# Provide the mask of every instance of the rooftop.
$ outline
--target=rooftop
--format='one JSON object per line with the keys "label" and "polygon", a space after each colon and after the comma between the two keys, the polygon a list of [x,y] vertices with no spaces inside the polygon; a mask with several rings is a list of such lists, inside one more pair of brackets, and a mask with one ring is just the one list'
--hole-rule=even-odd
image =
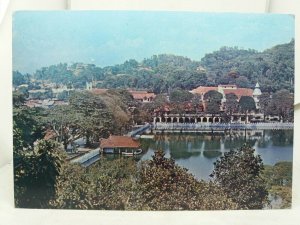
{"label": "rooftop", "polygon": [[44,135],[44,140],[49,140],[57,137],[57,134],[52,130],[47,130],[45,136]]}
{"label": "rooftop", "polygon": [[196,89],[194,89],[191,91],[190,92],[194,94],[204,94],[209,91],[213,90],[218,91],[218,87],[212,87],[201,86],[197,87]]}
{"label": "rooftop", "polygon": [[227,94],[232,93],[236,95],[239,99],[242,96],[253,96],[253,90],[248,88],[239,88],[235,85],[231,85],[220,85],[217,87],[210,87],[200,86],[195,89],[194,89],[191,91],[190,92],[194,94],[199,94],[203,95],[209,91],[214,90],[226,95]]}
{"label": "rooftop", "polygon": [[135,140],[131,137],[125,136],[115,136],[111,135],[108,139],[100,139],[100,148],[118,148],[139,148],[140,146],[140,145],[139,141]]}
{"label": "rooftop", "polygon": [[108,89],[94,88],[90,91],[94,94],[102,94],[106,92],[107,92]]}
{"label": "rooftop", "polygon": [[223,90],[225,95],[231,93],[235,94],[238,98],[239,99],[243,96],[248,96],[252,97],[253,94],[253,90],[248,88],[239,88],[235,89],[227,89]]}
{"label": "rooftop", "polygon": [[151,98],[155,98],[155,94],[151,92],[143,91],[137,91],[129,90],[130,94],[132,95],[134,99],[138,99]]}

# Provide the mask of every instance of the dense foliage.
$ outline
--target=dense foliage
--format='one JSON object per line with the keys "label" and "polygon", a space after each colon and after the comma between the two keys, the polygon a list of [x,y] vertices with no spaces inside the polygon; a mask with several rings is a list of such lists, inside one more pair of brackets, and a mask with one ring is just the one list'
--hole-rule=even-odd
{"label": "dense foliage", "polygon": [[273,92],[282,88],[285,88],[289,90],[293,90],[294,74],[294,39],[289,43],[275,46],[262,52],[258,52],[254,50],[245,50],[236,48],[224,47],[219,50],[209,54],[206,54],[204,58],[201,59],[201,65],[207,69],[208,77],[211,77],[215,79],[216,83],[226,84],[231,83],[235,83],[242,87],[253,87],[258,80],[260,84],[263,92]]}
{"label": "dense foliage", "polygon": [[49,208],[49,201],[54,197],[55,193],[55,188],[57,177],[60,175],[61,165],[63,161],[64,155],[61,149],[57,143],[50,141],[40,140],[35,144],[34,148],[30,151],[24,151],[16,153],[19,160],[14,162],[14,170],[15,192],[15,203],[17,207],[34,208]]}
{"label": "dense foliage", "polygon": [[181,103],[191,101],[193,97],[193,94],[185,90],[177,89],[170,91],[170,102],[177,103]]}
{"label": "dense foliage", "polygon": [[231,150],[227,152],[219,159],[214,163],[215,167],[213,173],[211,174],[216,184],[223,188],[230,198],[237,204],[239,209],[262,209],[267,202],[268,193],[265,181],[262,177],[263,165],[261,157],[258,155],[254,155],[254,151],[250,146],[244,145],[239,149],[235,150]]}
{"label": "dense foliage", "polygon": [[232,200],[228,198],[227,193],[217,186],[210,182],[199,181],[185,169],[175,164],[175,160],[165,158],[163,151],[157,151],[150,161],[144,163],[141,169],[139,180],[138,179],[139,184],[137,193],[133,197],[133,205],[136,209],[151,210],[204,210],[237,209],[237,205]]}
{"label": "dense foliage", "polygon": [[103,159],[101,161],[89,168],[85,169],[79,165],[65,163],[62,169],[62,173],[57,182],[56,187],[56,196],[50,203],[53,208],[84,209],[114,209],[119,210],[128,208],[128,202],[130,197],[135,194],[136,164],[132,159],[118,159],[114,161]]}
{"label": "dense foliage", "polygon": [[63,143],[65,150],[70,143],[71,145],[73,141],[79,138],[84,137],[88,145],[90,145],[94,142],[98,142],[100,137],[108,137],[110,133],[119,134],[123,134],[130,128],[132,121],[130,116],[129,107],[134,104],[132,97],[127,91],[119,90],[111,90],[102,94],[94,94],[88,91],[76,92],[70,96],[69,105],[57,106],[46,111],[47,115],[43,119],[48,129],[54,132],[59,141]]}
{"label": "dense foliage", "polygon": [[253,98],[249,96],[242,96],[239,101],[239,105],[240,109],[241,112],[246,113],[256,109],[256,106]]}
{"label": "dense foliage", "polygon": [[269,190],[269,192],[274,199],[278,198],[279,196],[282,200],[282,204],[281,202],[280,208],[290,208],[292,203],[292,162],[288,162],[282,161],[284,162],[279,162],[277,163],[273,166],[265,166],[265,167],[263,175],[266,181],[267,181],[267,185]]}
{"label": "dense foliage", "polygon": [[[122,64],[100,68],[92,64],[75,63],[71,65],[61,64],[41,68],[30,76],[38,80],[44,80],[75,87],[76,88],[84,88],[87,82],[94,81],[97,87],[112,88],[125,88],[148,89],[157,93],[168,93],[171,89],[180,88],[190,90],[199,86],[212,86],[220,84],[236,84],[240,87],[248,87],[253,88],[257,80],[261,85],[262,92],[274,92],[280,89],[284,88],[290,91],[294,90],[294,39],[290,43],[279,45],[261,52],[228,47],[223,47],[219,50],[205,55],[200,61],[193,61],[186,57],[165,54],[153,56],[140,62],[133,59],[127,61]],[[20,72],[16,71],[13,74],[13,82],[15,86],[22,84],[27,82],[29,75],[27,74],[22,77]]]}
{"label": "dense foliage", "polygon": [[23,95],[17,92],[13,93],[13,133],[14,151],[17,152],[24,150],[22,149],[32,148],[34,141],[42,137],[43,137],[43,125],[41,122],[41,118],[43,115],[43,109],[39,108],[29,108],[24,105],[25,99]]}
{"label": "dense foliage", "polygon": [[208,113],[215,114],[220,112],[220,108],[222,97],[223,97],[222,94],[217,91],[212,90],[205,93],[204,98],[206,101],[206,110]]}
{"label": "dense foliage", "polygon": [[152,159],[143,163],[139,166],[131,159],[121,158],[113,161],[102,159],[95,165],[85,170],[81,167],[75,165],[65,164],[63,168],[63,172],[57,183],[56,196],[51,202],[52,207],[57,208],[90,209],[143,210],[195,210],[204,209],[208,210],[221,209],[236,209],[236,204],[232,202],[222,190],[212,183],[208,183],[203,181],[198,181],[184,169],[175,164],[174,160],[165,158],[163,152],[156,152]]}

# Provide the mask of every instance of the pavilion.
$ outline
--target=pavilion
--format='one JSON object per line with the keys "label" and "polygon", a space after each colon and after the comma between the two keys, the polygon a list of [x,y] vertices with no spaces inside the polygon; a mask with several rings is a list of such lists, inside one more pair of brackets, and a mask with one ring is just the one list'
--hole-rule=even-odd
{"label": "pavilion", "polygon": [[139,149],[141,145],[139,141],[132,138],[133,137],[125,136],[116,136],[112,135],[107,139],[100,139],[100,150],[102,153],[113,154],[135,154]]}

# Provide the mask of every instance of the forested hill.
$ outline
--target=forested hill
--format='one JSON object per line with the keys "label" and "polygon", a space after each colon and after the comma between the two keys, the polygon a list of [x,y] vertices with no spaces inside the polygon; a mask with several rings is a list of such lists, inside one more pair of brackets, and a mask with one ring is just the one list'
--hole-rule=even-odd
{"label": "forested hill", "polygon": [[234,48],[223,47],[218,51],[206,55],[201,60],[201,64],[207,71],[208,76],[213,78],[216,83],[237,83],[238,85],[247,87],[249,83],[253,86],[256,80],[260,83],[262,89],[266,91],[274,91],[283,88],[291,90],[293,89],[294,77],[294,39],[289,43],[275,46],[262,52],[258,52],[254,50],[245,50]]}
{"label": "forested hill", "polygon": [[71,65],[63,64],[54,65],[37,70],[34,74],[25,76],[15,70],[13,77],[13,82],[15,86],[28,81],[28,76],[38,80],[46,80],[62,84],[68,84],[78,88],[85,86],[86,81],[93,81],[97,87],[108,88],[124,88],[147,89],[159,93],[166,92],[172,88],[181,88],[190,90],[200,85],[214,86],[213,85],[233,83],[241,87],[253,87],[257,81],[261,84],[261,90],[270,92],[285,88],[293,91],[294,63],[294,39],[289,43],[275,46],[262,52],[258,52],[254,50],[245,50],[237,48],[223,47],[219,50],[206,55],[199,61],[194,61],[185,57],[165,54],[153,56],[140,62],[133,59],[127,61],[122,64],[111,66],[101,68],[91,64],[76,63]]}

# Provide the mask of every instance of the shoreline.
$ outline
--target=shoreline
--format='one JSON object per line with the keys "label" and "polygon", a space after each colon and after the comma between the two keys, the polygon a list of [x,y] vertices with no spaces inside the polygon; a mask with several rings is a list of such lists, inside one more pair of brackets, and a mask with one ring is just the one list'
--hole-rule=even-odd
{"label": "shoreline", "polygon": [[250,123],[246,124],[240,123],[156,123],[151,126],[152,131],[155,132],[175,132],[173,133],[182,132],[193,132],[214,131],[237,130],[243,129],[250,130],[293,130],[294,128],[294,123],[282,123],[278,122],[280,123]]}

